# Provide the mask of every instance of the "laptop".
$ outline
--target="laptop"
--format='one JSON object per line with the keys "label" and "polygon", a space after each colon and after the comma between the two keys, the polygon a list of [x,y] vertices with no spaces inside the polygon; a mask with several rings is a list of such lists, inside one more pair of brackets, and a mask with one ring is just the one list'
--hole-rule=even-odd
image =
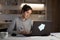
{"label": "laptop", "polygon": [[44,22],[40,21],[42,22],[38,21],[35,21],[33,24],[32,32],[32,36],[46,36],[50,35],[52,24],[51,26],[51,22],[47,22],[43,21]]}

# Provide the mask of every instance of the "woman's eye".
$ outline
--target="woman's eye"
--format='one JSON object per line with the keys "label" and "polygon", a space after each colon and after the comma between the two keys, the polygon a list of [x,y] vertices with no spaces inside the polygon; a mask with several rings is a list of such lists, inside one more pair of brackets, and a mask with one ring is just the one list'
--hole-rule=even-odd
{"label": "woman's eye", "polygon": [[28,11],[27,13],[29,13]]}

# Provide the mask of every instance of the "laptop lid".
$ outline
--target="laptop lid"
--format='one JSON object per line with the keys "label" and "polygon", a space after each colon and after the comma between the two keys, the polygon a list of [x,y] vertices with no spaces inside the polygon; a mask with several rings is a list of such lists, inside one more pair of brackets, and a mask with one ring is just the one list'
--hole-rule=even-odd
{"label": "laptop lid", "polygon": [[51,28],[50,30],[51,27],[51,23],[49,22],[41,22],[37,21],[39,22],[34,22],[33,24],[32,35],[35,36],[43,36],[51,34],[50,33]]}

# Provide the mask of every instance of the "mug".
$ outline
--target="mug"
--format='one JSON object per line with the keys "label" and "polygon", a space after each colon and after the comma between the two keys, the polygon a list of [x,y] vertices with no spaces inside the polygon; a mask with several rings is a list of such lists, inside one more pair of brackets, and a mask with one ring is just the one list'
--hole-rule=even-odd
{"label": "mug", "polygon": [[0,32],[0,38],[7,38],[8,36],[8,32]]}

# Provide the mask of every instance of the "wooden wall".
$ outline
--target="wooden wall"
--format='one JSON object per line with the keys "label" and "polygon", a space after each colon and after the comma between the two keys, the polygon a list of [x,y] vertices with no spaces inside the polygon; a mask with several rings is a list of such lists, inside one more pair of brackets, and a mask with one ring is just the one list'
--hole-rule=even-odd
{"label": "wooden wall", "polygon": [[52,20],[53,24],[52,28],[52,32],[60,32],[60,1],[58,0],[48,0],[46,1],[47,7],[47,16],[48,20]]}

